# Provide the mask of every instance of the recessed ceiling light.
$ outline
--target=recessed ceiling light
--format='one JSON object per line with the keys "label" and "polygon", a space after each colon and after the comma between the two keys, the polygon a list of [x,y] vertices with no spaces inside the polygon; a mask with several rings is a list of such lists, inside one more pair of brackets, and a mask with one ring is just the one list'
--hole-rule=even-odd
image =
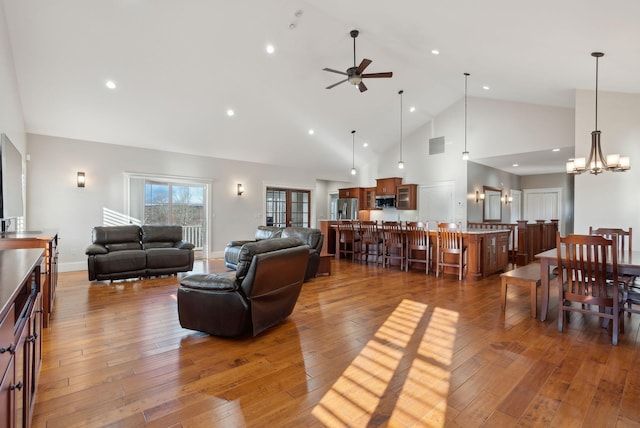
{"label": "recessed ceiling light", "polygon": [[413,106],[411,107],[410,107],[409,111],[411,112],[415,112],[416,108]]}
{"label": "recessed ceiling light", "polygon": [[227,115],[227,116],[231,117],[235,115],[235,113],[233,109],[227,109],[226,113]]}
{"label": "recessed ceiling light", "polygon": [[490,87],[487,85],[485,85],[481,88],[488,91],[489,89],[490,91]]}
{"label": "recessed ceiling light", "polygon": [[439,55],[440,52],[438,51],[440,50],[434,49],[430,52],[434,55]]}
{"label": "recessed ceiling light", "polygon": [[273,54],[275,52],[275,48],[272,44],[268,44],[266,47],[266,52],[269,54]]}
{"label": "recessed ceiling light", "polygon": [[551,150],[554,152],[558,152],[561,150],[559,148],[555,148]]}
{"label": "recessed ceiling light", "polygon": [[511,165],[514,167],[518,167],[520,165],[516,163],[515,163]]}
{"label": "recessed ceiling light", "polygon": [[310,135],[314,135],[315,131],[313,129],[309,129],[308,134]]}
{"label": "recessed ceiling light", "polygon": [[110,80],[108,80],[105,84],[107,88],[111,89],[115,89],[116,87],[116,83],[114,81]]}
{"label": "recessed ceiling light", "polygon": [[368,143],[366,142],[364,142],[363,145],[364,148],[368,147]]}

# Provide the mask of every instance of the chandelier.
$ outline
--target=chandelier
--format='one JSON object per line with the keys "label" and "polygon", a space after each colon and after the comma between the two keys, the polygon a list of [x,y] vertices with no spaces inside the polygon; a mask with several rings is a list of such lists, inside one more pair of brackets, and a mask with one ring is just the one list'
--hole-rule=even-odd
{"label": "chandelier", "polygon": [[630,158],[626,156],[620,156],[620,154],[610,154],[605,157],[602,152],[600,138],[601,132],[598,128],[597,120],[598,116],[598,60],[605,54],[600,52],[594,52],[590,55],[596,58],[596,75],[595,98],[595,130],[591,132],[591,147],[588,159],[583,158],[577,158],[566,163],[566,172],[569,174],[580,174],[588,170],[592,174],[596,175],[604,171],[624,172],[630,169]]}

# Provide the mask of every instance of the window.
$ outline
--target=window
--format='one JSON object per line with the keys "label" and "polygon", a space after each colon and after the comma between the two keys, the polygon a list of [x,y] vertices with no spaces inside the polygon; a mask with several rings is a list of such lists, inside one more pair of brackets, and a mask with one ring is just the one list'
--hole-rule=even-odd
{"label": "window", "polygon": [[290,189],[267,188],[266,195],[266,225],[270,226],[285,227],[289,226],[298,227],[310,227],[310,191],[306,190]]}
{"label": "window", "polygon": [[182,226],[183,232],[183,239],[195,245],[196,255],[208,255],[208,226],[207,213],[209,212],[208,203],[209,183],[203,180],[153,176],[129,175],[128,179],[129,189],[129,211],[128,215],[141,224],[177,224]]}

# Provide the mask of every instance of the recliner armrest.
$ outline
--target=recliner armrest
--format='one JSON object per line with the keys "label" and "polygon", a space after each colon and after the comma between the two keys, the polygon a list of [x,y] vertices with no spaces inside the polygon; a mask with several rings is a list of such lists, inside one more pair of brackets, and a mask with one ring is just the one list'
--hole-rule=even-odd
{"label": "recliner armrest", "polygon": [[85,251],[86,256],[87,255],[108,254],[108,251],[106,247],[102,245],[98,244],[90,244]]}
{"label": "recliner armrest", "polygon": [[248,243],[257,242],[254,240],[231,240],[227,245],[227,247],[240,247],[245,244]]}
{"label": "recliner armrest", "polygon": [[216,291],[234,291],[238,289],[235,272],[227,272],[229,273],[213,274],[208,274],[204,273],[198,274],[192,274],[185,277],[180,280],[181,286],[193,289]]}
{"label": "recliner armrest", "polygon": [[188,250],[192,250],[196,247],[195,246],[193,243],[185,241],[177,241],[179,242],[175,242],[173,246],[175,248]]}

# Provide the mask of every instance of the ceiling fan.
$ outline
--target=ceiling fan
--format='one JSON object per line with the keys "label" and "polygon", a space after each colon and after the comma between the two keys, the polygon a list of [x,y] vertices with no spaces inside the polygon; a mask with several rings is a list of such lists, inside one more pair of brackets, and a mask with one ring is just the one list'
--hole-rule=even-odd
{"label": "ceiling fan", "polygon": [[388,78],[392,77],[393,73],[389,72],[373,73],[363,74],[363,71],[371,64],[372,60],[364,58],[357,67],[356,64],[356,39],[359,33],[359,30],[351,30],[350,35],[353,39],[353,61],[354,65],[346,70],[346,72],[339,71],[334,69],[326,68],[322,69],[325,71],[331,72],[347,76],[347,78],[325,88],[330,89],[340,84],[348,81],[350,83],[358,87],[359,91],[362,92],[366,91],[367,89],[362,79],[367,78]]}

